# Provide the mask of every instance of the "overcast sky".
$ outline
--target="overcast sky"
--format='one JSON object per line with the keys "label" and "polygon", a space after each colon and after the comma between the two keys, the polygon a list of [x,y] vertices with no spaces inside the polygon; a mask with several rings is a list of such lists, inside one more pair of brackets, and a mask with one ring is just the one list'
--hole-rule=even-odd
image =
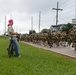
{"label": "overcast sky", "polygon": [[[72,19],[75,18],[76,18],[76,14],[74,13],[76,13],[75,8],[76,10],[76,4],[75,2],[76,0],[0,0],[0,34],[3,34],[5,32],[5,15],[6,17],[6,27],[7,27],[8,22],[8,21],[11,17],[14,21],[13,28],[14,26],[14,31],[22,33],[29,33],[29,30],[31,30],[31,16],[33,16],[33,29],[37,32],[39,32],[39,11],[41,11],[41,16],[40,27],[40,31],[45,28],[49,29],[51,25],[55,25],[56,23],[56,10],[52,10],[52,8],[57,8],[57,2],[59,2],[59,8],[64,10],[60,11],[59,10],[58,16],[59,14],[58,20],[58,24],[67,24],[68,22],[72,22]],[[6,28],[6,30],[8,29]]]}

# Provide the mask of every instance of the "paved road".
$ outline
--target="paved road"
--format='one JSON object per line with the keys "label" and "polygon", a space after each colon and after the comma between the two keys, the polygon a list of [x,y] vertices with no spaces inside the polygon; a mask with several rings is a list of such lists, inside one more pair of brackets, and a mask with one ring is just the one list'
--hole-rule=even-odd
{"label": "paved road", "polygon": [[46,47],[39,45],[31,43],[26,42],[22,42],[33,46],[40,48],[44,48],[43,49],[51,51],[64,55],[74,58],[76,58],[76,54],[73,48],[69,47],[54,47],[52,48]]}

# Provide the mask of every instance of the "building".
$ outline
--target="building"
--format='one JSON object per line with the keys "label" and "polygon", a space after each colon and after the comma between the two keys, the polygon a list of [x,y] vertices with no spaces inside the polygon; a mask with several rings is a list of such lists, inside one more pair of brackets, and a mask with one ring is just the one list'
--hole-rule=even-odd
{"label": "building", "polygon": [[[62,24],[58,25],[53,25],[50,27],[50,31],[53,32],[57,32],[60,31],[58,32],[62,31],[63,28],[66,27],[67,24]],[[76,24],[71,24],[73,25],[73,29],[76,30]]]}
{"label": "building", "polygon": [[75,18],[73,19],[72,20],[72,24],[76,24],[76,18]]}
{"label": "building", "polygon": [[66,24],[61,24],[59,25],[53,25],[50,27],[50,31],[53,32],[61,31],[64,26],[65,28]]}

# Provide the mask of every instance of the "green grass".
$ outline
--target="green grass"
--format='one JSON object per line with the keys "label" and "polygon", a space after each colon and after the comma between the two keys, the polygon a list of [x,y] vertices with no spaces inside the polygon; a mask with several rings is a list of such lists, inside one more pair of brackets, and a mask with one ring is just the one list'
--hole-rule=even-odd
{"label": "green grass", "polygon": [[14,57],[8,58],[7,54],[7,50],[6,50],[8,46],[9,42],[9,41],[8,39],[0,38],[0,75],[76,75],[76,60],[71,60],[73,59],[66,58],[60,55],[56,54],[55,54],[52,52],[46,51],[42,49],[30,46],[31,45],[24,44],[20,42],[19,45],[20,43],[21,54],[21,58]]}

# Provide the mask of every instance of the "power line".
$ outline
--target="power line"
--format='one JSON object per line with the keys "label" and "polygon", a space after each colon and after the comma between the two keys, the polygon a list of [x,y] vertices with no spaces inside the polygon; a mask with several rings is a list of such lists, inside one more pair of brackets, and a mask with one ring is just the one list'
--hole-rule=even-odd
{"label": "power line", "polygon": [[[67,1],[66,1],[60,4],[60,7],[64,7],[65,6],[65,7],[72,4],[72,3],[75,3],[75,2],[71,2],[67,0]],[[70,4],[71,3],[71,4]]]}
{"label": "power line", "polygon": [[69,22],[65,20],[60,17],[59,17],[62,21],[67,22]]}
{"label": "power line", "polygon": [[75,3],[71,3],[71,4],[65,6],[64,8],[72,7],[74,5],[75,7]]}
{"label": "power line", "polygon": [[63,17],[61,17],[67,19],[72,17],[76,15],[73,14],[72,15],[65,17],[67,16]]}
{"label": "power line", "polygon": [[56,18],[55,15],[53,19],[51,20],[54,20],[50,23],[54,23]]}
{"label": "power line", "polygon": [[59,14],[63,16],[64,15],[68,15],[68,17],[70,13],[75,12],[75,13],[73,13],[75,16],[76,18],[76,4],[76,0],[71,1],[72,0],[66,1],[60,6],[62,7],[63,6],[66,10],[69,9],[67,12],[65,11],[66,12]]}
{"label": "power line", "polygon": [[64,13],[59,14],[62,15],[66,14],[64,15],[66,15],[72,12],[73,12],[74,9],[71,10]]}

